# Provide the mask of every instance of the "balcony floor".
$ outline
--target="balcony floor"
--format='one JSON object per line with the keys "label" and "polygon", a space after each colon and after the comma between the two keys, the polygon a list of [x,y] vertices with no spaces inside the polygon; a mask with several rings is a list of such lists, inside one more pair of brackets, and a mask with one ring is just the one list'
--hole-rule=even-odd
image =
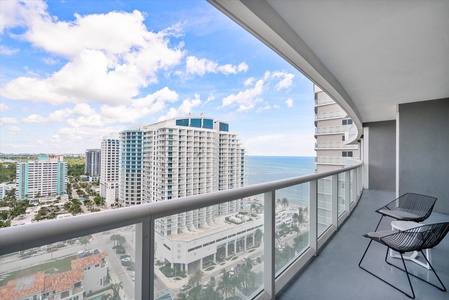
{"label": "balcony floor", "polygon": [[[369,241],[363,234],[374,230],[380,216],[374,210],[394,199],[394,193],[381,191],[365,190],[359,203],[351,216],[316,257],[277,295],[276,299],[286,300],[291,299],[343,299],[347,300],[356,299],[410,299],[404,295],[358,267],[359,261]],[[363,266],[379,276],[408,291],[408,281],[404,273],[384,263],[386,247],[373,242],[363,262]],[[432,263],[444,285],[449,289],[449,233],[438,246],[431,250]],[[430,285],[412,277],[411,280],[417,299],[449,299],[449,292],[443,292]],[[435,284],[439,284],[432,272],[412,262],[406,262],[407,266],[415,275],[419,275]],[[449,215],[433,213],[425,223],[432,223],[449,221]],[[392,219],[384,218],[378,230],[390,229],[390,223]],[[401,259],[389,259],[396,262],[401,263]],[[439,199],[443,201],[447,199]]]}

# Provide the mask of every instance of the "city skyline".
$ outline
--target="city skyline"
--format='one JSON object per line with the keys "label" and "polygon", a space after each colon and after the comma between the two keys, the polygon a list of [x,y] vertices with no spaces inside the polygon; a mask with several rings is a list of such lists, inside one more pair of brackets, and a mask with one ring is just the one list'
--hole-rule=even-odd
{"label": "city skyline", "polygon": [[[192,114],[205,116],[232,124],[231,131],[239,134],[247,155],[314,156],[314,104],[312,83],[250,34],[218,12],[206,1],[171,2],[106,1],[99,3],[91,1],[60,1],[20,3],[10,1],[1,3],[0,39],[2,43],[0,50],[1,59],[0,112],[1,134],[0,153],[84,153],[85,149],[100,148],[101,137],[136,126]],[[119,29],[127,27],[126,34]]]}

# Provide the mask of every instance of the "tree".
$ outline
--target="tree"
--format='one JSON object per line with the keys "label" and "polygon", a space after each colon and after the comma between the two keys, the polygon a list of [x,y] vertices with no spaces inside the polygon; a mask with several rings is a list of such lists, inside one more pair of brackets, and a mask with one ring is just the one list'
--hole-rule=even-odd
{"label": "tree", "polygon": [[202,296],[201,298],[205,300],[222,300],[223,298],[217,290],[216,292],[212,286],[208,286],[205,290],[202,290],[201,295]]}
{"label": "tree", "polygon": [[283,199],[282,197],[281,204],[283,207],[288,207],[289,205],[289,201],[288,199],[284,197]]}
{"label": "tree", "polygon": [[223,295],[225,299],[227,299],[229,295],[233,295],[235,292],[235,282],[233,279],[225,269],[224,269],[220,272],[222,273],[222,277],[219,283],[218,284],[217,289],[219,292],[220,290]]}
{"label": "tree", "polygon": [[186,294],[184,293],[180,293],[178,294],[176,299],[179,300],[188,300],[188,298]]}
{"label": "tree", "polygon": [[80,244],[84,246],[90,244],[90,242],[91,236],[89,235],[90,236],[85,236],[80,238],[79,241],[80,239]]}
{"label": "tree", "polygon": [[201,270],[197,270],[189,279],[188,283],[192,285],[193,287],[198,286],[202,279],[204,274]]}
{"label": "tree", "polygon": [[262,240],[263,234],[261,230],[259,229],[257,229],[255,233],[255,242],[260,244]]}
{"label": "tree", "polygon": [[114,300],[121,300],[121,298],[119,294],[121,289],[123,288],[122,282],[119,283],[111,284],[112,296],[110,293],[108,296],[109,299]]}

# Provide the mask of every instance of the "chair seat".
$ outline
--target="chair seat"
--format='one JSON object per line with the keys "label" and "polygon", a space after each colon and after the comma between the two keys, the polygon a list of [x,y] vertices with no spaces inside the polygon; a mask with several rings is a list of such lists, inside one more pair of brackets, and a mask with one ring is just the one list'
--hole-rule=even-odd
{"label": "chair seat", "polygon": [[422,216],[404,211],[399,210],[379,209],[377,212],[383,215],[385,215],[393,218],[399,220],[406,220],[404,221],[410,220],[414,220],[422,217]]}
{"label": "chair seat", "polygon": [[370,238],[379,242],[381,238],[386,236],[392,234],[399,232],[399,230],[386,230],[384,231],[370,232],[363,235],[365,237]]}

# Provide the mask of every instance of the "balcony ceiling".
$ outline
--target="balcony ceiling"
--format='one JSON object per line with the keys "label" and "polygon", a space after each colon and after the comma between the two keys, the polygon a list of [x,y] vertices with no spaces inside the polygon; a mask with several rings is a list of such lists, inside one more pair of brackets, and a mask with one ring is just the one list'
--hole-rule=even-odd
{"label": "balcony ceiling", "polygon": [[355,120],[358,127],[364,122],[391,120],[396,118],[396,104],[445,98],[449,98],[449,1],[439,0],[419,1],[311,1],[248,0],[208,0],[215,6],[265,43],[301,71],[324,90],[344,108]]}

